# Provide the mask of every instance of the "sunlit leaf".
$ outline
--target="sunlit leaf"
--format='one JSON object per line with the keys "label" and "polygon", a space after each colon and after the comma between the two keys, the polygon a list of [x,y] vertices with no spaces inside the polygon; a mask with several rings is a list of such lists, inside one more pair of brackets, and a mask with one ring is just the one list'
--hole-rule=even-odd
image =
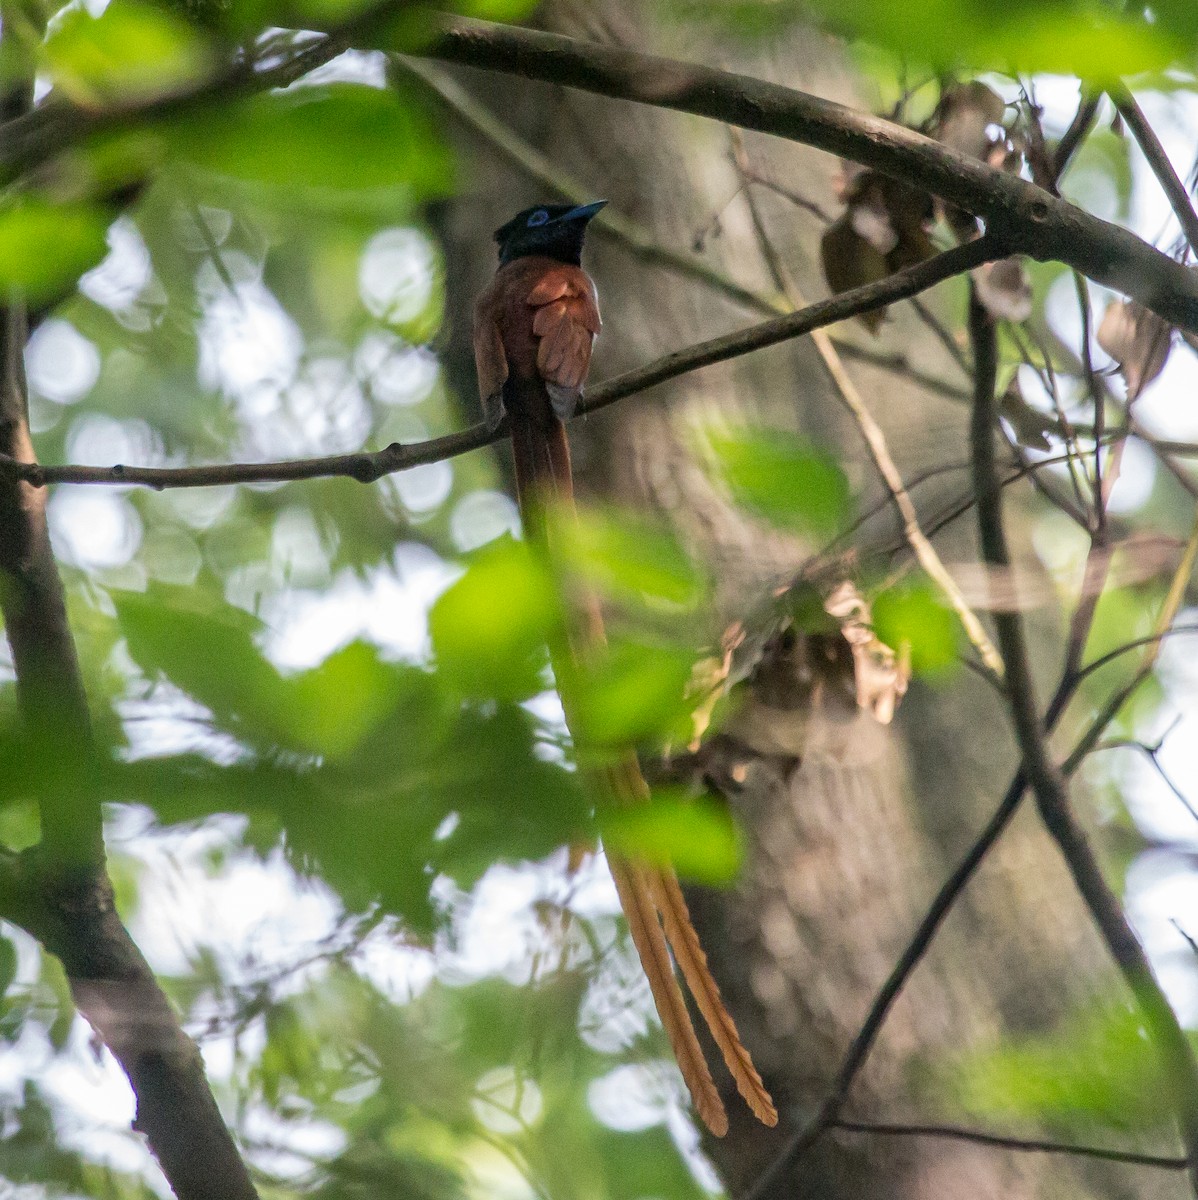
{"label": "sunlit leaf", "polygon": [[704,581],[698,566],[669,531],[631,512],[591,508],[580,510],[578,520],[563,520],[554,541],[568,566],[579,573],[604,594],[624,600],[643,601],[660,608],[691,608],[697,604],[705,591]]}
{"label": "sunlit leaf", "polygon": [[212,46],[200,32],[160,7],[128,0],[115,0],[96,18],[82,8],[67,9],[53,27],[44,45],[43,61],[55,85],[79,104],[96,104],[117,100],[142,100],[202,79],[216,61]]}
{"label": "sunlit leaf", "polygon": [[911,668],[917,674],[941,671],[957,662],[958,650],[958,624],[954,615],[927,582],[894,586],[879,594],[872,602],[873,625],[878,639],[900,653],[905,645],[909,651]]}
{"label": "sunlit leaf", "polygon": [[350,751],[394,709],[399,698],[401,679],[394,669],[380,662],[377,651],[363,642],[355,642],[334,653],[316,668],[290,680],[290,724],[296,741],[323,755],[338,756]]}
{"label": "sunlit leaf", "polygon": [[694,655],[677,647],[633,643],[622,639],[613,643],[609,653],[576,674],[571,689],[576,735],[583,744],[615,746],[630,745],[675,731],[689,707],[686,691],[694,663]]}
{"label": "sunlit leaf", "polygon": [[624,855],[663,865],[672,864],[679,876],[718,887],[730,883],[738,873],[743,856],[743,838],[728,808],[710,799],[694,800],[674,792],[665,791],[655,794],[651,803],[604,810],[599,819],[605,844]]}
{"label": "sunlit leaf", "polygon": [[832,458],[803,438],[779,431],[744,430],[733,434],[713,434],[710,440],[726,482],[735,500],[780,527],[823,536],[834,534],[847,520],[850,498],[846,476]]}
{"label": "sunlit leaf", "polygon": [[1168,29],[1125,16],[1121,5],[1078,0],[924,0],[916,6],[891,0],[863,0],[849,7],[830,0],[815,0],[830,25],[892,51],[909,60],[933,66],[998,70],[1015,73],[1053,72],[1079,76],[1098,83],[1164,67],[1182,55],[1183,43]]}
{"label": "sunlit leaf", "polygon": [[540,672],[545,644],[561,626],[562,616],[555,584],[541,560],[526,544],[507,538],[491,543],[473,558],[465,574],[440,597],[429,614],[430,631],[441,674],[465,695],[523,698],[540,690]]}
{"label": "sunlit leaf", "polygon": [[52,204],[33,196],[0,204],[0,289],[19,291],[34,303],[57,299],[72,288],[76,280],[103,258],[107,248],[105,238],[109,218],[100,208],[83,204]]}

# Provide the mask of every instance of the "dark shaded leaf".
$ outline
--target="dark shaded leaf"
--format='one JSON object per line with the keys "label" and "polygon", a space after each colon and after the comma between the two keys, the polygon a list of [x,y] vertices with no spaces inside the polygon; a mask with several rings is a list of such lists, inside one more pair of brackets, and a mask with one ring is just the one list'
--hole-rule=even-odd
{"label": "dark shaded leaf", "polygon": [[157,95],[199,82],[208,74],[216,60],[214,48],[201,32],[157,5],[141,4],[133,0],[113,0],[98,18],[79,8],[67,9],[53,27],[43,47],[42,60],[56,87],[80,105],[96,105],[114,101],[145,101]]}
{"label": "dark shaded leaf", "polygon": [[0,289],[18,291],[34,303],[58,299],[73,287],[75,281],[104,257],[107,248],[105,237],[110,218],[99,208],[84,204],[52,204],[34,195],[0,204]]}

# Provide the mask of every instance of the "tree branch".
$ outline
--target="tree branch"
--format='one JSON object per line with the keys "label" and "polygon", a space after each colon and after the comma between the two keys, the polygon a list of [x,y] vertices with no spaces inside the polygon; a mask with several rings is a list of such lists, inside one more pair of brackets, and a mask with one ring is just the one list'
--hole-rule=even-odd
{"label": "tree branch", "polygon": [[1178,175],[1160,141],[1133,95],[1125,86],[1120,84],[1109,88],[1108,93],[1127,126],[1131,131],[1166,196],[1181,227],[1183,234],[1191,249],[1198,254],[1198,218],[1186,188]]}
{"label": "tree branch", "polygon": [[[826,332],[818,329],[811,336],[842,404],[854,420],[902,522],[903,534],[924,571],[947,599],[986,669],[995,680],[1001,680],[1003,664],[985,629],[919,524],[918,514],[890,451],[883,430],[870,411]],[[796,310],[805,304],[805,299],[770,238],[758,205],[748,182],[749,165],[742,135],[738,129],[733,129],[731,138],[734,162],[745,186],[744,192],[759,249],[775,284]]]}
{"label": "tree branch", "polygon": [[[592,412],[693,371],[789,340],[910,296],[1007,253],[1006,249],[988,237],[950,250],[886,278],[812,304],[803,309],[679,350],[592,388],[578,415]],[[393,444],[379,451],[273,463],[222,464],[174,468],[123,466],[44,466],[32,461],[32,454],[0,456],[0,478],[19,479],[37,488],[56,483],[145,486],[158,489],[256,482],[280,482],[327,477],[348,477],[367,484],[396,471],[453,457],[503,439],[507,430],[490,431],[481,423],[459,432],[411,445]]]}
{"label": "tree branch", "polygon": [[811,145],[912,184],[980,217],[1011,253],[1064,262],[1096,281],[1135,298],[1173,324],[1198,334],[1198,278],[1127,230],[1100,219],[1011,174],[990,167],[892,122],[786,87],[716,69],[556,35],[478,21],[455,18],[423,54],[463,65],[509,73],[613,97],[687,112]]}
{"label": "tree branch", "polygon": [[[467,126],[541,187],[577,205],[590,201],[595,191],[566,173],[520,137],[447,74],[429,63],[395,54],[390,59],[398,67],[420,80]],[[589,228],[623,246],[644,262],[670,270],[704,284],[742,305],[767,315],[788,312],[790,307],[778,297],[765,295],[744,287],[697,256],[660,244],[646,227],[609,206],[592,219]]]}
{"label": "tree branch", "polygon": [[[63,963],[75,1004],[123,1067],[137,1100],[136,1129],[141,1130],[179,1200],[255,1200],[257,1195],[208,1086],[200,1055],[116,913],[112,886],[105,868],[101,808],[91,724],[76,648],[68,624],[64,589],[55,563],[46,520],[46,494],[10,472],[0,476],[0,603],[15,670],[17,696],[26,737],[30,780],[35,780],[41,825],[41,843],[20,855],[0,855],[0,912],[33,935]],[[0,453],[33,461],[23,361],[26,336],[25,308],[12,299],[0,313]],[[28,107],[32,99],[32,70],[4,94],[4,112]],[[13,52],[6,28],[0,34],[0,50]]]}
{"label": "tree branch", "polygon": [[[1198,1195],[1198,1062],[1114,893],[1107,884],[1085,834],[1071,812],[1064,774],[1050,759],[1036,705],[1021,617],[1013,613],[995,612],[993,623],[1006,666],[1009,704],[1027,780],[1046,828],[1058,845],[1078,889],[1144,1016],[1186,1149],[1192,1187]],[[997,417],[994,394],[997,353],[995,327],[975,295],[971,295],[970,326],[976,370],[975,399],[971,436],[982,557],[987,564],[1004,570],[1010,566],[1002,515],[1002,497],[995,460],[994,433]]]}

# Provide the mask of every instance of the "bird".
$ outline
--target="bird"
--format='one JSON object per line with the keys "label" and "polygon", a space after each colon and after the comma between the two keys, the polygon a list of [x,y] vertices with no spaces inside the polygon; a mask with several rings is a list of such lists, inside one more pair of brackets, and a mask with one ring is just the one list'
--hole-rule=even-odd
{"label": "bird", "polygon": [[[581,264],[586,229],[607,201],[577,205],[543,204],[525,209],[495,231],[500,261],[495,277],[475,302],[473,344],[480,399],[488,429],[498,431],[506,421],[513,448],[517,500],[526,537],[533,546],[548,547],[550,507],[567,520],[574,518],[574,493],[566,423],[578,410],[601,323],[596,286]],[[777,1124],[777,1111],[721,998],[673,869],[607,854],[617,893],[660,1017],[698,1114],[710,1131],[720,1137],[728,1130],[727,1113],[706,1061],[670,959],[670,951],[743,1099],[756,1117],[769,1127]],[[549,648],[568,726],[573,712],[565,684],[605,641],[602,617],[594,596],[576,598],[570,634]],[[590,770],[591,784],[619,803],[645,803],[651,798],[634,751],[618,761]]]}

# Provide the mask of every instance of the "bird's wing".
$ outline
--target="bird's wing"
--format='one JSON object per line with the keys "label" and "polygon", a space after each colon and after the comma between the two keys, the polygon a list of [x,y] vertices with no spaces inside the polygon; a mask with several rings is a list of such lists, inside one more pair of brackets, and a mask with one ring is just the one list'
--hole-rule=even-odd
{"label": "bird's wing", "polygon": [[555,412],[563,419],[572,416],[582,395],[582,390],[589,368],[593,343],[602,326],[593,282],[579,269],[567,268],[544,275],[529,294],[527,302],[534,309],[533,332],[538,338],[537,367],[546,384]]}
{"label": "bird's wing", "polygon": [[473,329],[473,345],[480,399],[487,427],[493,432],[500,424],[504,414],[502,390],[510,372],[500,330],[489,301],[491,289],[487,289],[475,307]]}

